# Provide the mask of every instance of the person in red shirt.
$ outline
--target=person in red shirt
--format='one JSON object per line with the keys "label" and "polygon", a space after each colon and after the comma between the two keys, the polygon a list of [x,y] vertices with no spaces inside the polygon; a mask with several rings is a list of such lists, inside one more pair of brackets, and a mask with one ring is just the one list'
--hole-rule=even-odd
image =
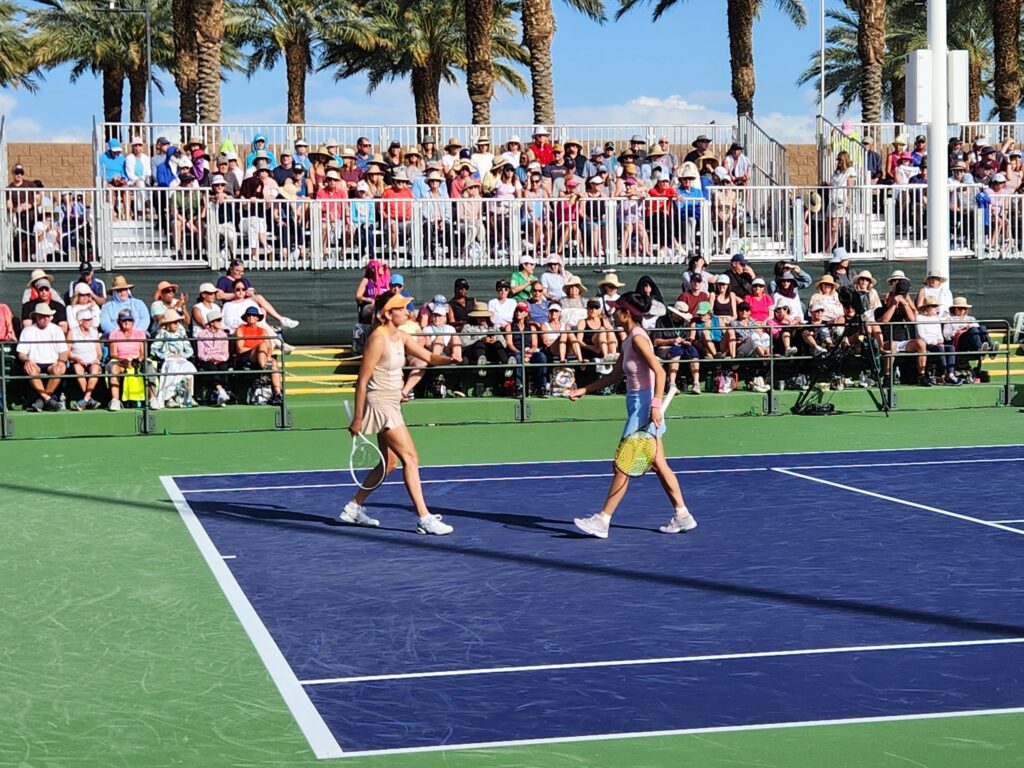
{"label": "person in red shirt", "polygon": [[332,168],[326,171],[323,184],[317,191],[315,196],[318,201],[322,201],[322,236],[325,251],[333,244],[341,244],[345,231],[347,204],[341,201],[347,200],[348,196],[346,185],[342,183],[341,174],[336,170]]}
{"label": "person in red shirt", "polygon": [[649,228],[652,238],[652,242],[655,247],[673,248],[680,251],[684,250],[679,240],[678,224],[679,220],[676,211],[675,201],[678,195],[667,175],[662,175],[647,195],[651,198],[648,202]]}
{"label": "person in red shirt", "polygon": [[382,207],[384,218],[387,223],[390,234],[391,249],[407,246],[411,238],[413,192],[407,174],[403,168],[397,168],[392,175],[392,186],[383,193],[382,198],[385,202]]}
{"label": "person in red shirt", "polygon": [[690,277],[690,289],[681,294],[677,297],[677,301],[685,302],[687,309],[690,314],[696,316],[696,309],[701,303],[710,302],[710,298],[703,280],[703,274],[694,272]]}
{"label": "person in red shirt", "polygon": [[267,329],[258,325],[264,318],[257,307],[251,306],[242,314],[243,324],[235,330],[238,368],[259,371],[269,370],[273,396],[268,404],[279,406],[282,402],[281,378],[277,361],[273,357],[272,339],[268,337]]}
{"label": "person in red shirt", "polygon": [[554,159],[552,148],[550,141],[550,132],[542,126],[538,126],[535,130],[533,136],[533,143],[529,144],[529,149],[533,151],[537,161],[543,166],[550,164]]}

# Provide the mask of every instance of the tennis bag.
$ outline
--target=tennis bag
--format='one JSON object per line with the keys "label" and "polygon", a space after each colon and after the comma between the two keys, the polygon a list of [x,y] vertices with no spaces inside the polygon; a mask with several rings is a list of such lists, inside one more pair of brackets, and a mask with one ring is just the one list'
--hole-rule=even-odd
{"label": "tennis bag", "polygon": [[261,377],[249,390],[247,397],[248,404],[253,405],[264,405],[268,404],[273,395],[270,380],[265,377]]}
{"label": "tennis bag", "polygon": [[126,370],[123,381],[122,388],[122,400],[141,402],[146,399],[146,391],[144,378],[139,375],[135,366],[129,366]]}
{"label": "tennis bag", "polygon": [[573,368],[567,367],[555,368],[552,378],[551,395],[558,397],[567,397],[569,392],[576,388],[576,383],[575,374]]}

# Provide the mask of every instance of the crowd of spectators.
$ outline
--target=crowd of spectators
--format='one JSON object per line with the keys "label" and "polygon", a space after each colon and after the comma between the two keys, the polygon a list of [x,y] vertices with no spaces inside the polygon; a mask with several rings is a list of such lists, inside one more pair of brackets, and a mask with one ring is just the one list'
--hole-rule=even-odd
{"label": "crowd of spectators", "polygon": [[109,288],[97,277],[90,262],[81,262],[78,278],[69,283],[65,292],[57,286],[53,275],[36,268],[25,287],[18,317],[5,305],[0,303],[0,342],[13,352],[5,358],[15,364],[7,371],[27,378],[8,380],[8,400],[19,399],[18,385],[22,383],[27,411],[94,410],[104,403],[110,411],[120,411],[126,402],[139,406],[145,401],[150,408],[191,407],[199,402],[220,407],[231,401],[234,383],[249,390],[249,402],[265,402],[252,397],[252,392],[267,388],[265,403],[280,405],[283,396],[278,357],[289,350],[277,328],[268,324],[268,317],[284,328],[295,328],[298,322],[280,314],[267,297],[255,290],[240,261],[234,261],[216,283],[205,282],[198,287],[199,300],[190,306],[189,297],[178,284],[164,279],[156,284],[151,301],[141,298],[134,285],[121,275],[115,275]]}
{"label": "crowd of spectators", "polygon": [[[903,271],[894,270],[881,293],[870,270],[852,270],[846,250],[837,246],[822,275],[814,278],[795,262],[782,260],[762,277],[741,253],[733,256],[725,272],[714,276],[701,256],[692,257],[678,285],[664,291],[650,275],[640,276],[634,289],[651,297],[651,310],[642,318],[657,353],[667,366],[669,385],[696,395],[709,390],[725,394],[744,385],[754,392],[768,392],[772,376],[780,387],[806,388],[816,374],[828,371],[823,383],[834,388],[875,385],[884,376],[897,376],[894,359],[905,372],[907,383],[959,385],[981,381],[981,359],[998,349],[963,297],[952,297],[945,275],[929,273],[915,296]],[[592,295],[579,276],[567,272],[560,254],[550,254],[542,270],[532,256],[524,256],[518,270],[498,280],[485,297],[473,292],[468,277],[457,277],[451,298],[440,294],[417,306],[411,302],[407,332],[417,336],[425,347],[444,355],[459,347],[464,364],[456,371],[426,371],[412,360],[402,394],[407,400],[426,393],[442,396],[482,395],[489,388],[497,395],[550,395],[559,370],[572,367],[574,377],[597,377],[615,363],[622,338],[609,305],[625,285],[614,272],[603,272]],[[376,259],[367,266],[355,294],[362,323],[372,322],[374,306],[394,294],[406,295],[404,278]]]}

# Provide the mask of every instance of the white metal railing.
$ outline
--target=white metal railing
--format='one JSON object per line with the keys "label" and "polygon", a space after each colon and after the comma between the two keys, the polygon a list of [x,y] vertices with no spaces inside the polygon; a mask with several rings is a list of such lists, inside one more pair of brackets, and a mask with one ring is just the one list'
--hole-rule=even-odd
{"label": "white metal railing", "polygon": [[[13,205],[0,216],[3,268],[28,270],[40,264],[73,264],[87,258],[109,268],[199,266],[220,269],[232,257],[243,258],[252,268],[274,270],[347,269],[361,267],[370,257],[382,258],[394,267],[514,267],[527,254],[542,263],[550,253],[561,253],[571,265],[683,264],[692,253],[723,262],[739,251],[756,260],[821,259],[841,244],[857,259],[923,259],[927,251],[927,186],[913,184],[902,186],[869,185],[845,188],[780,186],[712,187],[706,197],[668,200],[638,194],[634,197],[481,198],[396,200],[230,199],[219,202],[202,189],[5,189],[5,199]],[[993,196],[977,185],[958,185],[950,189],[950,246],[953,257],[1016,258],[1021,255],[1024,195]],[[40,226],[50,214],[51,230]]]}
{"label": "white metal railing", "polygon": [[749,116],[740,115],[737,127],[737,141],[741,144],[753,167],[752,180],[755,185],[789,185],[789,177],[787,151],[786,147],[771,137]]}

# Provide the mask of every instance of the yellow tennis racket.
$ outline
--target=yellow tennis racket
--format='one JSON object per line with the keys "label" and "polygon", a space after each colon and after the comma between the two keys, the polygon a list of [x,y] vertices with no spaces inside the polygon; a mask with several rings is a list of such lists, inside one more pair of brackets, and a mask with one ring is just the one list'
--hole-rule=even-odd
{"label": "yellow tennis racket", "polygon": [[[616,449],[614,457],[614,465],[623,473],[631,477],[640,477],[651,469],[656,455],[657,447],[657,441],[654,433],[655,429],[653,422],[649,422],[646,426],[631,433],[622,438]],[[663,418],[674,396],[675,392],[671,391],[662,401],[661,411]]]}

